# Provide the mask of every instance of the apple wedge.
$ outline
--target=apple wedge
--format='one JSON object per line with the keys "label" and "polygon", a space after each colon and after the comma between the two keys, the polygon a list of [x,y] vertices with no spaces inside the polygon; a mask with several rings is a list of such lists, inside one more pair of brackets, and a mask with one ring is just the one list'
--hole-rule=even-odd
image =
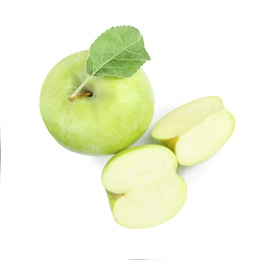
{"label": "apple wedge", "polygon": [[214,154],[223,146],[233,133],[235,126],[235,119],[231,113],[227,111],[220,97],[214,96],[208,96],[190,102],[170,112],[156,123],[151,132],[152,137],[170,148],[177,156],[179,164],[186,166],[190,166],[205,160]]}
{"label": "apple wedge", "polygon": [[175,154],[169,149],[161,145],[155,145],[151,144],[134,147],[126,149],[113,156],[104,167],[102,175],[102,182],[107,192],[108,197],[113,216],[117,223],[128,228],[146,228],[158,225],[170,219],[177,214],[185,202],[187,194],[187,189],[184,180],[176,172],[178,163]]}

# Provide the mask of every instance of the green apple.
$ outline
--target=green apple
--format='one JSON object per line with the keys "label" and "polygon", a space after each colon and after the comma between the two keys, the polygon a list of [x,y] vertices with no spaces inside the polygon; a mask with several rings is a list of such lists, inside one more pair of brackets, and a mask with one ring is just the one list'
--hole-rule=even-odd
{"label": "green apple", "polygon": [[153,128],[151,133],[152,137],[169,147],[177,156],[179,164],[187,166],[193,165],[205,160],[214,154],[223,146],[233,133],[235,126],[235,119],[231,113],[227,111],[220,97],[214,96],[209,96],[207,97],[201,98],[188,103],[172,111],[159,120]]}
{"label": "green apple", "polygon": [[43,84],[40,96],[40,111],[44,122],[48,130],[51,134],[61,145],[70,150],[76,152],[89,155],[97,155],[112,154],[124,149],[138,140],[144,133],[147,129],[152,119],[154,108],[154,97],[152,88],[148,78],[142,68],[130,77],[122,78],[106,76],[100,77],[92,77],[72,103],[69,99],[77,88],[89,77],[86,71],[86,62],[88,55],[88,51],[80,51],[65,58],[55,65],[47,76]]}
{"label": "green apple", "polygon": [[115,155],[108,161],[103,170],[102,177],[102,182],[107,192],[108,197],[113,216],[117,223],[123,226],[134,229],[152,227],[160,224],[170,219],[176,215],[183,205],[186,199],[187,193],[186,185],[183,179],[176,172],[178,162],[174,153],[169,149],[161,145],[151,144],[128,148]]}

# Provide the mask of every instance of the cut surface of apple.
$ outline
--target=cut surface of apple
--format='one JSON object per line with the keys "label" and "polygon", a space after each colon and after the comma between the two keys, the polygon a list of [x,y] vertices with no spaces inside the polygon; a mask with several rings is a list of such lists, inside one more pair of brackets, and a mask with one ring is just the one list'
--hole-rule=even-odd
{"label": "cut surface of apple", "polygon": [[128,228],[145,228],[158,225],[170,219],[177,214],[185,202],[187,194],[187,189],[183,178],[176,173],[178,163],[175,154],[169,149],[161,145],[152,145],[146,145],[128,148],[113,156],[104,167],[102,175],[102,182],[107,192],[113,216],[117,223]]}
{"label": "cut surface of apple", "polygon": [[235,119],[231,113],[227,111],[220,97],[214,96],[208,96],[190,102],[170,112],[157,122],[153,128],[151,134],[153,138],[164,144],[172,150],[177,156],[179,164],[187,166],[193,165],[205,160],[214,154],[223,146],[233,133],[235,126]]}
{"label": "cut surface of apple", "polygon": [[150,124],[153,115],[154,107],[154,97],[152,88],[148,78],[141,68],[129,78],[120,78],[111,76],[97,77],[93,77],[88,81],[80,94],[84,97],[76,98],[72,103],[69,99],[73,93],[89,76],[86,71],[86,62],[89,52],[87,51],[80,51],[65,58],[56,64],[49,73],[44,81],[40,96],[40,111],[44,122],[48,130],[51,134],[61,145],[70,150],[76,152],[89,155],[97,155],[112,154],[124,149],[138,140],[144,133]]}

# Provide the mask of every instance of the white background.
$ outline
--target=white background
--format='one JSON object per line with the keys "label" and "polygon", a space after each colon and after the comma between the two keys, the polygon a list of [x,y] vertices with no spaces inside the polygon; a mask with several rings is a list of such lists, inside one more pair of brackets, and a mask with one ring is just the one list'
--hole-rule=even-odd
{"label": "white background", "polygon": [[[36,259],[75,259],[122,260],[138,258],[171,260],[230,259],[274,259],[274,108],[273,96],[274,74],[274,9],[272,0],[241,0],[135,1],[83,1],[1,1],[0,9],[1,43],[0,53],[1,73],[1,144],[2,148],[0,194],[0,260]],[[151,126],[145,134],[135,145],[153,142],[150,136],[151,127],[167,112],[189,101],[208,95],[217,95],[222,98],[226,107],[236,118],[237,124],[234,134],[220,151],[207,161],[192,167],[179,167],[178,171],[188,185],[188,198],[182,210],[171,220],[157,227],[138,230],[132,230],[120,226],[113,220],[105,192],[101,184],[101,171],[109,157],[91,157],[73,153],[60,146],[48,133],[41,119],[39,111],[39,95],[44,78],[55,63],[69,54],[85,49],[105,30],[115,25],[133,25],[140,30],[144,38],[146,48],[152,59],[143,66],[151,81],[155,94],[155,112]]]}

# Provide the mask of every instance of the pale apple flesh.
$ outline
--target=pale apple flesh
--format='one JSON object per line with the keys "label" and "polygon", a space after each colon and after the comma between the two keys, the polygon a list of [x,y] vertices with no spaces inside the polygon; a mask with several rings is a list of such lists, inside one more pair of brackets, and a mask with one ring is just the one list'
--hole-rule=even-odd
{"label": "pale apple flesh", "polygon": [[40,111],[44,122],[47,128],[52,135],[61,145],[70,150],[76,152],[89,155],[96,155],[113,154],[129,146],[138,140],[144,133],[147,129],[152,119],[154,108],[154,97],[152,88],[148,78],[143,70],[139,69],[135,74],[128,78],[108,77],[93,77],[82,90],[77,98],[72,102],[69,99],[74,92],[88,77],[85,66],[88,55],[88,51],[81,51],[65,58],[55,65],[46,78],[42,87],[40,98]]}
{"label": "pale apple flesh", "polygon": [[169,147],[177,156],[180,165],[191,166],[207,159],[217,152],[226,142],[229,139],[233,132],[235,127],[235,119],[231,113],[227,111],[223,104],[222,99],[216,96],[209,96],[192,101],[170,112],[156,123],[151,132],[152,137]]}
{"label": "pale apple flesh", "polygon": [[117,223],[128,228],[144,228],[156,226],[167,221],[176,215],[182,207],[186,199],[187,193],[186,185],[182,177],[176,173],[178,162],[174,153],[164,146],[151,144],[129,148],[113,156],[106,165],[102,174],[102,182],[107,192],[113,216]]}

